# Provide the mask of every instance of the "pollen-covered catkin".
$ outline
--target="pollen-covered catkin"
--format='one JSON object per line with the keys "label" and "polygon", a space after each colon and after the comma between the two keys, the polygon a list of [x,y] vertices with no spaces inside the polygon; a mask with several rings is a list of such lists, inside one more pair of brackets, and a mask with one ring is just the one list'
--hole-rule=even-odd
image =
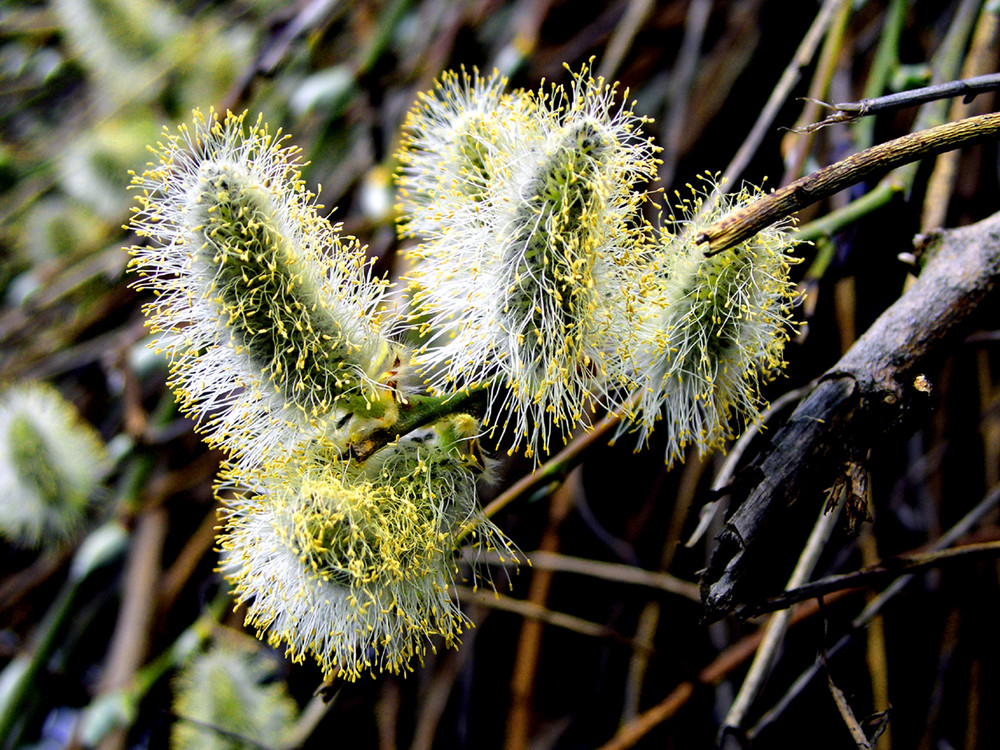
{"label": "pollen-covered catkin", "polygon": [[365,671],[406,672],[433,647],[431,638],[438,635],[445,645],[454,645],[468,623],[448,589],[459,572],[456,557],[460,537],[473,529],[478,544],[492,545],[510,554],[508,542],[479,512],[476,497],[476,481],[481,471],[475,456],[432,430],[387,446],[363,463],[333,461],[320,450],[307,446],[296,461],[257,475],[256,487],[227,501],[227,526],[220,542],[225,554],[221,567],[241,602],[247,602],[247,623],[274,646],[283,646],[292,660],[314,659],[327,674],[337,670],[352,680]]}
{"label": "pollen-covered catkin", "polygon": [[106,449],[97,431],[53,387],[39,383],[25,383],[10,387],[0,394],[0,534],[16,543],[34,547],[46,542],[60,542],[71,538],[85,526],[88,513],[100,496],[99,484],[107,462]]}
{"label": "pollen-covered catkin", "polygon": [[[634,187],[655,174],[655,149],[639,130],[643,120],[622,104],[616,104],[617,90],[583,71],[575,75],[570,93],[559,87],[532,94],[519,92],[516,100],[531,102],[531,116],[513,128],[517,138],[492,140],[484,158],[489,179],[486,191],[473,200],[456,192],[449,195],[447,216],[457,218],[442,239],[430,237],[412,253],[415,262],[410,277],[413,304],[425,327],[427,341],[414,360],[435,392],[491,382],[488,422],[510,432],[515,443],[525,444],[528,455],[549,451],[552,436],[564,438],[585,418],[592,399],[600,400],[608,384],[605,360],[623,346],[634,328],[631,275],[639,272],[633,262],[645,228],[638,210],[645,197]],[[419,113],[433,104],[425,100]]]}
{"label": "pollen-covered catkin", "polygon": [[790,314],[796,291],[788,276],[794,240],[783,226],[770,227],[730,250],[707,257],[705,246],[696,242],[701,230],[735,208],[752,200],[761,191],[748,188],[727,196],[715,190],[694,194],[678,208],[683,216],[675,222],[676,234],[663,230],[654,249],[656,284],[644,298],[638,346],[626,365],[632,369],[634,401],[621,430],[638,429],[641,444],[658,425],[666,432],[667,463],[683,457],[686,447],[695,446],[702,452],[717,448],[732,436],[734,418],[744,424],[758,421],[764,403],[759,385],[776,374],[784,365],[782,353],[791,331]]}
{"label": "pollen-covered catkin", "polygon": [[387,336],[388,323],[380,309],[387,283],[370,279],[362,246],[321,217],[298,172],[298,153],[259,121],[245,129],[244,116],[205,117],[196,111],[193,123],[169,134],[154,152],[158,159],[132,181],[140,192],[130,227],[154,243],[133,247],[131,268],[141,276],[136,287],[152,290],[156,297],[146,308],[149,326],[156,335],[153,347],[167,351],[172,360],[171,383],[184,409],[198,419],[209,443],[227,451],[247,470],[279,455],[303,433],[321,441],[339,438],[335,425],[345,414],[376,420],[392,418],[399,375],[409,355]]}

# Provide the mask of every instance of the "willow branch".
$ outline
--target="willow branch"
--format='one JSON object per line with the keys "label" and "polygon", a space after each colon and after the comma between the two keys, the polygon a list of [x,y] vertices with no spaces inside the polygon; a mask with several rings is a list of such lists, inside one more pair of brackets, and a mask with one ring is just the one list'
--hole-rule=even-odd
{"label": "willow branch", "polygon": [[768,557],[779,554],[784,543],[782,533],[791,517],[809,510],[795,505],[800,497],[820,498],[842,473],[846,462],[855,460],[887,435],[897,431],[920,404],[928,402],[927,391],[939,358],[948,352],[947,344],[964,331],[963,325],[1000,280],[1000,213],[977,224],[938,234],[924,255],[929,257],[917,281],[889,308],[823,378],[750,464],[741,471],[734,484],[733,501],[739,507],[728,520],[701,585],[709,616],[719,617],[762,592],[752,593],[749,589],[773,584],[762,580]]}
{"label": "willow branch", "polygon": [[859,101],[831,104],[821,101],[811,100],[822,106],[834,111],[823,120],[799,129],[805,132],[812,132],[828,125],[852,120],[888,111],[892,111],[942,99],[962,96],[965,103],[971,102],[978,94],[997,90],[1000,86],[1000,74],[988,74],[909,90],[888,95],[863,99]]}
{"label": "willow branch", "polygon": [[876,587],[902,575],[917,573],[954,561],[975,561],[1000,557],[1000,541],[964,545],[956,548],[902,556],[887,559],[879,564],[846,574],[832,575],[786,591],[779,595],[742,607],[737,613],[742,617],[751,617],[789,607],[795,603],[825,595],[835,591],[868,587]]}
{"label": "willow branch", "polygon": [[867,149],[787,185],[730,214],[701,233],[697,239],[698,243],[706,244],[708,254],[723,252],[803,208],[873,176],[882,174],[902,165],[981,141],[997,137],[1000,132],[1000,113],[991,113],[919,131]]}

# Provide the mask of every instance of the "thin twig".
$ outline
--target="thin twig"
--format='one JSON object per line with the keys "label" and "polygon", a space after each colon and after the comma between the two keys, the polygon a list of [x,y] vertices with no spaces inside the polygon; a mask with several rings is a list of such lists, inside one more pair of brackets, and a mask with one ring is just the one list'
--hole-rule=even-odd
{"label": "thin twig", "polygon": [[218,515],[219,507],[216,503],[210,509],[195,532],[188,539],[170,567],[163,573],[156,607],[159,613],[164,614],[171,611],[184,588],[194,575],[200,563],[212,548],[220,522]]}
{"label": "thin twig", "polygon": [[432,750],[438,727],[449,703],[457,680],[474,652],[473,645],[477,630],[473,629],[463,635],[462,648],[447,653],[438,665],[429,684],[422,692],[421,704],[417,711],[410,750]]}
{"label": "thin twig", "polygon": [[606,626],[578,617],[561,612],[554,611],[530,602],[483,590],[475,590],[469,587],[455,586],[454,590],[459,599],[464,602],[472,602],[486,607],[509,612],[573,632],[592,637],[611,640],[626,645],[631,648],[647,650],[646,646],[626,637]]}
{"label": "thin twig", "polygon": [[[896,594],[900,592],[914,577],[915,573],[906,573],[898,578],[877,597],[869,603],[851,623],[850,630],[841,637],[833,647],[826,649],[826,658],[830,658],[846,646],[853,634],[866,626]],[[981,501],[932,545],[930,551],[942,550],[952,545],[967,534],[988,514],[1000,503],[1000,485],[992,489]],[[775,706],[763,715],[756,725],[746,732],[746,738],[752,742],[762,730],[775,721],[810,683],[819,672],[822,663],[819,658],[802,673]],[[842,589],[833,595],[843,593]]]}
{"label": "thin twig", "polygon": [[[530,726],[531,706],[540,658],[545,619],[529,618],[521,623],[510,683],[510,699],[504,743],[505,750],[526,750],[530,744]],[[549,506],[549,517],[540,543],[543,551],[554,553],[559,550],[561,526],[572,510],[575,498],[582,492],[581,472],[578,468],[558,490]],[[527,600],[524,604],[540,611],[548,611],[546,606],[553,581],[553,571],[540,569],[532,571]]]}
{"label": "thin twig", "polygon": [[654,0],[629,0],[624,12],[605,48],[601,63],[597,72],[598,76],[608,80],[612,79],[629,49],[632,45],[636,36],[646,22],[654,8]]}
{"label": "thin twig", "polygon": [[[753,656],[760,644],[764,634],[763,628],[730,645],[691,680],[680,683],[662,701],[648,709],[620,728],[613,738],[597,750],[624,750],[634,745],[657,726],[673,717],[692,697],[697,687],[717,684]],[[790,625],[795,625],[816,614],[820,610],[816,601],[809,601],[796,606],[793,610]],[[833,597],[842,596],[845,592],[840,592]],[[826,604],[834,600],[828,597]]]}
{"label": "thin twig", "polygon": [[789,589],[779,595],[737,609],[737,614],[742,617],[752,617],[786,608],[797,602],[822,596],[837,590],[873,587],[904,574],[915,574],[951,561],[975,561],[1000,557],[1000,541],[970,544],[950,549],[889,558],[878,564],[851,573],[832,575],[813,582]]}
{"label": "thin twig", "polygon": [[840,714],[848,728],[855,743],[859,750],[872,750],[872,747],[864,733],[853,712],[844,694],[833,682],[832,678],[828,676],[828,687]]}
{"label": "thin twig", "polygon": [[[663,572],[656,572],[618,563],[610,563],[560,554],[548,551],[534,551],[526,554],[533,569],[573,573],[613,582],[647,587],[684,597],[695,602],[701,602],[698,585]],[[470,561],[479,564],[501,564],[515,567],[520,562],[505,557],[501,563],[499,553],[473,551],[469,557]]]}
{"label": "thin twig", "polygon": [[[880,615],[872,620],[866,632],[866,663],[868,667],[872,692],[873,705],[876,712],[881,712],[886,718],[878,734],[885,735],[878,750],[891,750],[892,738],[888,721],[888,712],[891,707],[889,684],[889,669],[886,642],[886,632],[884,618]],[[872,527],[866,527],[860,535],[859,544],[863,565],[868,566],[877,564],[880,559],[876,537]],[[869,592],[865,601],[869,602],[875,598],[875,592]],[[871,741],[875,744],[877,737],[873,736]],[[869,500],[872,492],[869,486]]]}
{"label": "thin twig", "polygon": [[[121,688],[130,682],[145,660],[151,644],[157,593],[161,576],[160,563],[168,526],[168,515],[163,507],[155,507],[141,515],[135,529],[123,576],[124,586],[120,610],[109,648],[99,686],[99,693],[108,693]],[[102,740],[98,747],[102,750],[114,750],[126,747],[128,727],[123,726]]]}
{"label": "thin twig", "polygon": [[802,70],[810,63],[828,27],[841,0],[825,0],[821,8],[798,48],[792,60],[786,68],[750,132],[725,171],[722,184],[734,185],[751,159],[756,153],[765,135],[791,91],[800,78]]}
{"label": "thin twig", "polygon": [[[846,29],[853,10],[850,0],[844,0],[839,9],[823,44],[805,103],[797,123],[810,123],[818,116],[822,102],[818,99],[827,95],[842,52]],[[814,140],[812,133],[800,127],[795,127],[783,138],[782,151],[785,156],[785,162],[788,166],[782,180],[782,184],[787,184],[801,176],[810,150]]]}
{"label": "thin twig", "polygon": [[[959,77],[976,21],[983,4],[982,0],[959,0],[945,35],[931,60],[931,83],[938,84],[954,80]],[[918,110],[911,131],[916,132],[941,125],[946,122],[948,110],[947,101],[942,100],[923,103]],[[915,161],[894,172],[891,178],[901,184],[909,196],[915,183],[919,164]]]}
{"label": "thin twig", "polygon": [[[690,516],[690,509],[694,504],[702,478],[712,464],[707,460],[697,460],[686,464],[678,481],[669,522],[661,551],[658,571],[665,575],[670,569],[679,550],[685,525]],[[634,652],[630,659],[622,699],[621,724],[631,721],[639,714],[649,661],[645,652]],[[651,597],[641,612],[635,630],[635,640],[652,647],[658,630],[664,602]],[[660,482],[656,481],[650,489],[650,496],[654,498],[661,496]]]}
{"label": "thin twig", "polygon": [[691,95],[695,79],[700,67],[701,53],[706,29],[713,5],[712,0],[695,0],[689,4],[685,19],[683,40],[670,79],[667,110],[661,134],[664,150],[661,156],[658,184],[667,188],[673,185],[677,165],[681,157],[681,147],[686,130],[690,125],[690,115]]}
{"label": "thin twig", "polygon": [[796,128],[797,132],[809,133],[832,124],[850,121],[888,111],[892,111],[922,104],[927,102],[962,96],[964,103],[969,103],[979,94],[1000,89],[1000,74],[989,74],[933,85],[873,98],[866,98],[856,102],[848,102],[832,104],[814,99],[809,100],[835,111],[823,120],[801,128]]}
{"label": "thin twig", "polygon": [[335,704],[323,695],[314,695],[309,702],[301,712],[294,726],[279,747],[279,750],[295,750],[303,746]]}
{"label": "thin twig", "polygon": [[[730,732],[738,732],[742,726],[746,713],[758,696],[776,660],[791,618],[791,611],[787,610],[772,616],[764,627],[764,637],[741,687],[722,724],[719,734],[720,739]],[[811,577],[820,556],[829,540],[844,504],[842,497],[838,502],[835,512],[827,512],[826,507],[821,511],[807,542],[789,579],[788,587],[793,589]]]}
{"label": "thin twig", "polygon": [[[920,226],[921,232],[925,233],[944,226],[959,174],[960,152],[950,152],[938,156],[926,187]],[[963,83],[995,78],[995,87],[1000,87],[1000,74],[984,74],[997,69],[997,39],[1000,32],[1000,20],[994,10],[982,8],[973,34],[970,49],[961,72],[966,80],[953,83]],[[974,93],[952,103],[948,116],[948,120],[955,120],[990,111],[992,97],[986,97],[975,104]]]}
{"label": "thin twig", "polygon": [[543,486],[555,482],[561,482],[575,466],[581,462],[586,452],[600,441],[609,437],[609,433],[617,427],[622,417],[621,413],[615,412],[606,416],[594,427],[575,438],[558,454],[531,473],[521,478],[487,505],[483,512],[486,517],[492,517],[509,504]]}
{"label": "thin twig", "polygon": [[[863,90],[863,98],[874,98],[881,95],[887,88],[893,73],[899,67],[899,50],[903,27],[910,14],[909,0],[891,0],[884,16],[879,35],[879,40],[871,68],[868,73]],[[856,149],[864,149],[874,145],[875,120],[866,119],[861,121],[852,129],[852,133]]]}
{"label": "thin twig", "polygon": [[783,187],[732,213],[702,232],[697,239],[698,243],[707,245],[707,254],[720,253],[740,243],[768,226],[788,217],[801,209],[871,176],[920,159],[994,137],[1000,132],[1000,112],[949,123],[907,135],[858,153]]}

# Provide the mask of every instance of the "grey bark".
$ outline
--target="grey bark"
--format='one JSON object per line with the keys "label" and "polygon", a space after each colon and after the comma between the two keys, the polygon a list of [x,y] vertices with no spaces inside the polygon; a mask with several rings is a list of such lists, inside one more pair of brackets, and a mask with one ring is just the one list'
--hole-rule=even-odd
{"label": "grey bark", "polygon": [[707,619],[721,618],[754,595],[771,550],[796,544],[783,539],[784,522],[805,502],[813,513],[850,462],[856,461],[891,435],[899,435],[908,423],[907,417],[920,405],[930,403],[925,383],[932,380],[939,363],[969,326],[969,318],[1000,280],[1000,212],[976,224],[919,238],[924,264],[918,279],[823,377],[756,457],[739,473],[733,485],[731,507],[737,507],[718,537],[718,545],[700,583]]}

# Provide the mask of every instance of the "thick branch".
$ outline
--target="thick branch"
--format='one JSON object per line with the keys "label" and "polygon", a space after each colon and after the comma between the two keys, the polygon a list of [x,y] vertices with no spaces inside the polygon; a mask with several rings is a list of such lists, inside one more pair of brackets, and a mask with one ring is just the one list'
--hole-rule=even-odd
{"label": "thick branch", "polygon": [[933,236],[926,250],[927,262],[918,280],[872,326],[809,394],[755,460],[738,476],[732,492],[737,509],[724,527],[711,563],[702,580],[702,593],[709,617],[722,617],[746,599],[745,592],[767,550],[781,548],[781,528],[799,497],[812,497],[815,507],[849,461],[856,460],[902,424],[907,412],[926,398],[927,376],[935,370],[935,361],[1000,277],[1000,213],[977,224]]}

